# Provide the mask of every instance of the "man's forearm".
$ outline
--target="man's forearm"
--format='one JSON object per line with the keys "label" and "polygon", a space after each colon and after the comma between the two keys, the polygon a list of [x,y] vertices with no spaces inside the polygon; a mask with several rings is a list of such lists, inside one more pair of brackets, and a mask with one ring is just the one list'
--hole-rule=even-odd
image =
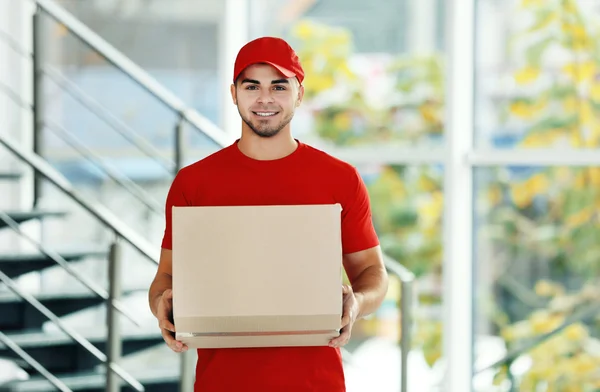
{"label": "man's forearm", "polygon": [[157,275],[151,285],[149,292],[149,303],[151,311],[155,317],[157,316],[158,304],[160,298],[165,290],[172,289],[172,276],[167,274],[162,273]]}
{"label": "man's forearm", "polygon": [[386,295],[388,287],[388,276],[385,268],[377,266],[371,266],[363,271],[352,283],[352,288],[359,306],[359,313],[357,319],[367,316],[377,310],[380,306]]}

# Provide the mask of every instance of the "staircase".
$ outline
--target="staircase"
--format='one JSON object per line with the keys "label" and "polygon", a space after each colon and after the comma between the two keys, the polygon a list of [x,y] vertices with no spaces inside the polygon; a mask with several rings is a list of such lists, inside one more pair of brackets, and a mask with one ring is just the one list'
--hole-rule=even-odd
{"label": "staircase", "polygon": [[[0,166],[0,195],[5,189],[9,195],[29,181],[34,181],[34,203],[28,208],[14,209],[0,196],[0,240],[9,238],[9,251],[0,246],[0,391],[183,391],[191,390],[193,354],[177,355],[167,348],[148,309],[147,290],[158,259],[159,246],[120,214],[128,207],[112,209],[95,194],[95,188],[87,185],[99,181],[90,175],[76,185],[65,168],[45,158],[43,148],[37,143],[33,152],[12,138],[8,129],[0,129],[0,158],[8,156],[3,162],[16,162],[17,171]],[[48,113],[36,109],[43,106],[44,80],[51,80],[106,124],[107,131],[129,141],[143,158],[141,164],[167,168],[160,173],[164,189],[185,161],[185,148],[191,136],[185,134],[186,128],[201,136],[200,144],[214,150],[231,142],[215,125],[185,105],[145,72],[112,47],[52,0],[27,0],[37,5],[33,18],[34,50],[31,54],[3,30],[0,39],[18,55],[31,57],[36,76],[33,101],[30,105],[2,81],[0,92],[24,110],[30,110],[36,124],[34,137],[66,141],[80,156],[77,164],[91,163],[96,175],[117,184],[113,194],[130,196],[158,222],[165,218],[161,206],[165,195],[135,183],[101,156],[75,132],[54,121]],[[114,66],[176,116],[176,122],[171,129],[175,140],[169,159],[159,149],[48,64],[39,47],[44,47],[44,29],[50,22],[59,25]],[[2,365],[7,359],[26,372],[26,376],[12,380],[3,372]],[[77,231],[87,231],[82,225],[83,213],[95,230],[93,239],[84,241],[78,239]],[[131,284],[132,272],[139,275],[137,284]],[[42,284],[30,284],[43,275]],[[52,288],[42,287],[45,280]],[[54,279],[64,284],[53,284]]]}

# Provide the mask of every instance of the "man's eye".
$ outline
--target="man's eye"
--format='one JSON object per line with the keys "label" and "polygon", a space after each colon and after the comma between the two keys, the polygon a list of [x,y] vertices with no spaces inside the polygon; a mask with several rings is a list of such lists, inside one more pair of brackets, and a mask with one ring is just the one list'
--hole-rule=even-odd
{"label": "man's eye", "polygon": [[253,85],[248,86],[246,89],[249,90],[257,89],[257,87]]}
{"label": "man's eye", "polygon": [[275,89],[280,91],[284,91],[285,89],[285,87],[281,86],[275,86]]}

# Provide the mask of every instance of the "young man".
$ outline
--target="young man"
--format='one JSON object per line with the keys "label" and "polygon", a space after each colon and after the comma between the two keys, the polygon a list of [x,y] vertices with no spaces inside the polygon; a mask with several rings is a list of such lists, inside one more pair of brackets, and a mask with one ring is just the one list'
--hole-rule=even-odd
{"label": "young man", "polygon": [[293,138],[289,127],[295,111],[302,101],[304,73],[296,53],[285,41],[269,36],[250,41],[239,52],[235,63],[231,94],[242,120],[242,135],[235,143],[181,170],[174,179],[166,200],[166,225],[158,270],[149,292],[150,307],[157,318],[165,341],[174,352],[186,351],[187,347],[172,337],[175,327],[170,320],[172,309],[172,264],[171,207],[191,205],[215,206],[236,205],[329,204],[338,203],[342,205],[342,230],[343,266],[352,284],[343,288],[342,333],[325,347],[307,347],[208,349],[198,350],[195,387],[196,392],[230,392],[235,391],[256,392],[346,391],[340,348],[348,342],[354,321],[374,312],[382,302],[387,289],[387,278],[377,236],[373,227],[369,199],[365,186],[355,168]]}

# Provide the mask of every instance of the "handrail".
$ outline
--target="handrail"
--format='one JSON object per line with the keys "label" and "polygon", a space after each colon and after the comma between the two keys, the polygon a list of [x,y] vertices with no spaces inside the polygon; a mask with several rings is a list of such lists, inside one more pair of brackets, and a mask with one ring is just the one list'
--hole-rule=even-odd
{"label": "handrail", "polygon": [[74,188],[63,175],[51,166],[37,154],[26,150],[20,147],[7,136],[0,135],[0,143],[48,180],[60,189],[79,205],[91,214],[102,223],[111,229],[142,254],[146,258],[158,265],[158,260],[153,254],[154,247],[146,240],[128,226],[109,210],[101,204],[91,202]]}
{"label": "handrail", "polygon": [[57,378],[38,362],[23,350],[7,336],[0,331],[0,341],[6,346],[14,352],[51,383],[59,390],[62,392],[73,392],[62,381]]}
{"label": "handrail", "polygon": [[[151,158],[169,173],[174,173],[176,165],[173,161],[162,157],[160,151],[133,129],[111,113],[107,108],[102,105],[56,69],[46,65],[39,71],[47,76],[74,99],[85,107],[108,126],[134,145],[147,156]],[[29,110],[33,109],[33,105],[27,103],[17,94],[12,89],[2,82],[0,82],[0,89],[16,103],[22,107]],[[25,51],[9,34],[0,29],[0,38],[23,57],[31,58],[32,54]]]}
{"label": "handrail", "polygon": [[[41,313],[58,327],[65,333],[78,343],[103,363],[107,363],[107,356],[103,353],[90,342],[70,327],[64,323],[52,312],[31,295],[21,290],[15,282],[0,270],[0,279],[10,290],[33,306]],[[109,364],[112,370],[137,391],[142,392],[145,390],[143,386],[121,367],[113,363]]]}
{"label": "handrail", "polygon": [[413,300],[413,294],[415,275],[400,263],[383,252],[383,257],[386,270],[397,277],[401,283],[401,290],[399,303],[401,314],[401,322],[400,326],[401,334],[400,338],[401,360],[401,392],[407,392],[408,388],[408,354],[411,349],[412,339]]}
{"label": "handrail", "polygon": [[172,160],[164,159],[160,156],[160,151],[134,130],[114,115],[106,108],[71,81],[57,70],[48,66],[44,66],[40,72],[46,75],[65,91],[73,98],[89,110],[112,129],[134,145],[147,156],[159,163],[161,167],[170,173],[174,173],[175,164]]}
{"label": "handrail", "polygon": [[538,336],[526,344],[511,351],[499,360],[493,363],[475,371],[476,375],[485,371],[500,367],[511,363],[520,356],[532,349],[543,343],[572,324],[590,319],[600,314],[600,304],[593,304],[567,318],[560,326],[549,332]]}
{"label": "handrail", "polygon": [[[4,211],[0,210],[0,221],[2,221],[14,232],[22,238],[23,238],[33,245],[43,254],[51,259],[64,269],[68,273],[96,295],[105,300],[109,300],[109,293],[105,290],[83,276],[72,267],[70,263],[65,260],[62,256],[48,249],[30,236],[23,232],[20,228],[17,222],[8,216]],[[128,314],[127,307],[122,302],[114,301],[111,305],[130,321],[139,327],[140,325],[135,319]]]}
{"label": "handrail", "polygon": [[52,121],[46,121],[46,127],[51,130],[64,141],[76,150],[86,159],[92,163],[96,167],[102,170],[109,177],[120,185],[139,201],[147,207],[154,213],[158,215],[164,215],[164,207],[134,182],[127,177],[121,175],[116,169],[112,168],[102,161],[98,155],[88,148],[72,134],[63,127]]}
{"label": "handrail", "polygon": [[175,95],[144,70],[103,39],[63,8],[51,0],[33,0],[42,10],[56,21],[60,23],[75,36],[120,70],[137,84],[146,90],[173,111],[182,117],[199,131],[203,133],[222,148],[233,142],[233,138],[220,129],[212,122],[193,109],[188,107]]}
{"label": "handrail", "polygon": [[[93,164],[121,186],[156,214],[160,214],[164,213],[164,207],[155,200],[150,197],[147,193],[136,184],[128,178],[121,175],[115,170],[106,165],[95,153],[86,147],[72,134],[58,124],[52,121],[46,121],[46,126],[77,151]],[[33,110],[32,106],[26,103],[9,87],[0,81],[0,91],[6,94],[12,100],[24,109]],[[141,148],[137,143],[136,147]]]}

